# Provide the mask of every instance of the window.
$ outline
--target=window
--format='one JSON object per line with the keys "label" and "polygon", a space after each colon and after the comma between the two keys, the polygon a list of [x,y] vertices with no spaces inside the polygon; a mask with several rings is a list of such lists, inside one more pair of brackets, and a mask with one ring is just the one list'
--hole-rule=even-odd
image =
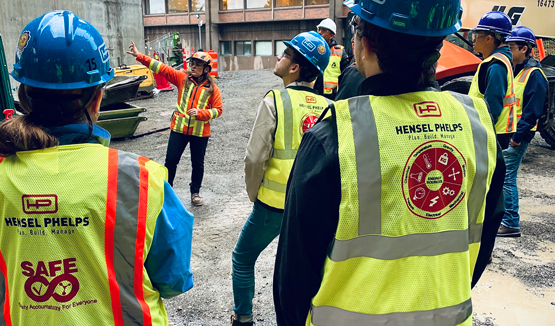
{"label": "window", "polygon": [[[303,0],[276,0],[276,6],[278,7],[297,6],[302,6],[303,2]],[[307,0],[309,1],[311,0]]]}
{"label": "window", "polygon": [[220,9],[222,10],[226,10],[243,9],[243,0],[221,0],[220,5]]}
{"label": "window", "polygon": [[325,4],[329,4],[329,0],[306,0],[306,5],[314,5]]}
{"label": "window", "polygon": [[188,0],[168,0],[168,12],[171,13],[179,13],[188,12]]}
{"label": "window", "polygon": [[172,14],[176,13],[199,12],[205,12],[205,0],[145,0],[145,8],[146,15],[160,14],[166,14],[166,3],[167,5],[167,13]]}
{"label": "window", "polygon": [[148,2],[148,6],[146,7],[147,11],[147,15],[161,14],[165,14],[165,0],[149,0]]}
{"label": "window", "polygon": [[220,55],[231,55],[231,41],[221,41],[220,44]]}
{"label": "window", "polygon": [[286,45],[282,42],[284,41],[275,41],[275,50],[274,55],[276,56],[281,55],[286,48]]}
{"label": "window", "polygon": [[251,9],[256,8],[271,8],[272,6],[272,0],[247,0],[247,8]]}
{"label": "window", "polygon": [[258,56],[272,56],[272,42],[270,41],[255,41],[255,55]]}
{"label": "window", "polygon": [[235,55],[238,56],[250,56],[251,54],[251,41],[236,41],[235,44]]}
{"label": "window", "polygon": [[[201,12],[205,11],[205,0],[191,0],[191,11],[194,12]],[[187,0],[183,0],[185,1]]]}

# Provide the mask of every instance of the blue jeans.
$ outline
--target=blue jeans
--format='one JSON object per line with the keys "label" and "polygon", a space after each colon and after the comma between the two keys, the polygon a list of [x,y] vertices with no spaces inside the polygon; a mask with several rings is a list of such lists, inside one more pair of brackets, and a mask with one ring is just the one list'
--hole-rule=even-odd
{"label": "blue jeans", "polygon": [[281,225],[283,214],[268,209],[258,202],[255,202],[251,213],[244,225],[240,234],[232,256],[232,266],[233,272],[232,277],[234,301],[235,305],[234,310],[237,315],[252,315],[252,302],[255,288],[254,265],[259,255],[272,241],[280,232]]}
{"label": "blue jeans", "polygon": [[517,186],[517,173],[520,165],[529,144],[530,143],[522,141],[520,146],[512,147],[510,146],[506,149],[502,151],[506,167],[506,174],[504,182],[503,191],[505,202],[505,213],[502,222],[504,226],[515,229],[520,229],[519,220],[519,198]]}

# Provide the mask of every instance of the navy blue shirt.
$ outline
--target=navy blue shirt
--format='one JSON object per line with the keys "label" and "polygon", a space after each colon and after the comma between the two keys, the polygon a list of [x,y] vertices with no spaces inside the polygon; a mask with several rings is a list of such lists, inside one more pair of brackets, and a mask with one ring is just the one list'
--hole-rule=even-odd
{"label": "navy blue shirt", "polygon": [[[481,66],[478,78],[479,93],[484,94],[484,98],[488,105],[494,124],[496,123],[504,107],[503,103],[508,87],[507,74],[508,74],[506,66],[498,60],[492,60],[484,66]],[[512,54],[508,46],[501,46],[492,52],[490,56],[496,53],[500,53],[506,56],[512,62]]]}
{"label": "navy blue shirt", "polygon": [[[539,71],[535,70],[530,75],[525,87],[522,100],[523,102],[522,111],[522,115],[517,125],[517,129],[512,138],[517,143],[526,142],[530,142],[534,136],[535,131],[530,131],[536,124],[538,119],[542,115],[546,98],[548,86],[547,81],[543,74]],[[541,64],[536,60],[532,58],[528,58],[521,64],[516,66],[514,73],[515,78],[521,70],[526,67],[536,67],[541,68]]]}

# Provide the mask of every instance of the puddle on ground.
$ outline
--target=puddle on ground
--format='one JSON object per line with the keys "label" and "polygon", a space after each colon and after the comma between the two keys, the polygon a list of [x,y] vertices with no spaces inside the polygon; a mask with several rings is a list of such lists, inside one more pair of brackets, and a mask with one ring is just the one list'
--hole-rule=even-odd
{"label": "puddle on ground", "polygon": [[488,317],[495,318],[494,325],[507,326],[549,326],[554,325],[555,307],[555,289],[534,289],[535,292],[530,292],[520,281],[513,277],[496,273],[489,272],[486,270],[482,276],[479,283],[472,291],[472,299],[474,312],[478,314],[477,318]]}

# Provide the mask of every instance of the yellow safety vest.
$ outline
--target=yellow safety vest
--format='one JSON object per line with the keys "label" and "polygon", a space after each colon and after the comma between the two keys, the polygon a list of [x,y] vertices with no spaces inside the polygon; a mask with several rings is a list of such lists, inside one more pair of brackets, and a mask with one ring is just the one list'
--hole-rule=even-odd
{"label": "yellow safety vest", "polygon": [[257,199],[273,208],[284,209],[286,185],[297,151],[301,142],[302,135],[314,124],[322,112],[331,102],[327,99],[323,97],[307,91],[303,91],[288,88],[280,90],[273,90],[268,92],[266,96],[273,97],[275,106],[277,123],[274,138],[273,147],[264,176],[262,183],[259,188]]}
{"label": "yellow safety vest", "polygon": [[19,152],[0,161],[0,273],[0,300],[3,304],[3,314],[0,318],[0,325],[78,325],[83,326],[114,325],[168,325],[168,317],[159,293],[153,286],[144,266],[153,238],[157,218],[162,208],[164,181],[167,177],[167,170],[162,166],[143,157],[95,144],[80,144],[55,147],[40,150]]}
{"label": "yellow safety vest", "polygon": [[[516,77],[514,83],[515,95],[517,100],[516,105],[516,112],[517,122],[519,121],[522,115],[523,107],[523,98],[526,85],[532,72],[536,70],[540,71],[547,81],[547,77],[541,68],[535,67],[524,67],[519,73]],[[536,124],[530,131],[537,131],[537,126]]]}
{"label": "yellow safety vest", "polygon": [[313,299],[305,325],[380,325],[415,326],[472,325],[471,280],[480,244],[486,197],[496,163],[496,137],[486,104],[483,100],[456,93],[423,91],[393,96],[362,96],[335,102],[341,183],[341,196],[338,225],[331,249],[324,266],[323,277],[319,290]]}
{"label": "yellow safety vest", "polygon": [[325,70],[323,78],[324,82],[324,94],[332,94],[334,89],[338,88],[338,79],[341,73],[340,64],[342,56],[343,50],[343,46],[337,45],[331,48],[331,53],[328,65]]}
{"label": "yellow safety vest", "polygon": [[504,106],[502,111],[497,120],[495,127],[497,134],[516,133],[516,126],[517,122],[515,110],[516,99],[514,89],[513,76],[513,72],[511,63],[507,57],[500,53],[495,53],[482,61],[478,67],[477,71],[473,78],[468,95],[481,98],[484,98],[484,94],[481,93],[479,89],[479,82],[478,78],[480,71],[484,63],[487,63],[493,60],[499,60],[504,64],[507,70],[507,79],[508,85],[505,97],[503,102]]}

